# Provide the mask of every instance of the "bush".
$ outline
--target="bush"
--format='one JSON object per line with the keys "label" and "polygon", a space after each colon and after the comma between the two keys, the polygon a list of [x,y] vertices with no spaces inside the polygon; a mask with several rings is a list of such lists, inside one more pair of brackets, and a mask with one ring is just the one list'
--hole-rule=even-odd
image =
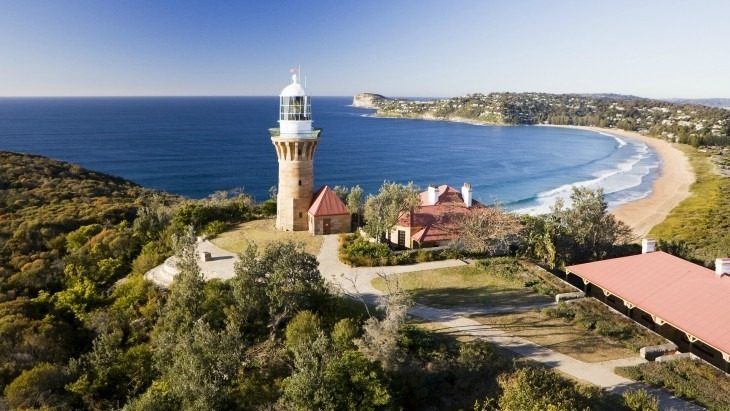
{"label": "bush", "polygon": [[265,216],[272,216],[276,215],[277,211],[277,204],[276,199],[269,199],[262,203],[258,208],[259,213]]}
{"label": "bush", "polygon": [[208,236],[212,238],[221,233],[225,231],[228,227],[228,223],[218,220],[214,220],[207,224],[203,232]]}
{"label": "bush", "polygon": [[393,264],[394,256],[387,245],[379,243],[375,243],[367,241],[358,233],[353,233],[340,236],[340,240],[339,257],[342,262],[352,266],[384,266]]}
{"label": "bush", "polygon": [[500,376],[499,384],[503,391],[503,395],[499,400],[499,406],[502,411],[555,410],[568,411],[590,409],[595,402],[601,399],[602,394],[598,388],[579,385],[561,376],[557,372],[540,368],[519,368],[511,374]]}
{"label": "bush", "polygon": [[622,367],[616,368],[617,374],[636,380],[645,382],[651,385],[669,390],[676,396],[692,400],[711,410],[725,410],[730,409],[730,380],[726,374],[710,365],[703,362],[689,359],[680,359],[673,361],[660,363],[656,362],[650,362],[631,367]]}
{"label": "bush", "polygon": [[17,409],[39,408],[52,407],[55,409],[70,409],[69,396],[64,389],[65,384],[70,380],[62,368],[56,365],[45,363],[40,363],[32,369],[25,371],[10,384],[6,387],[5,392],[6,399],[10,408]]}
{"label": "bush", "polygon": [[645,390],[634,390],[630,389],[622,394],[624,404],[630,411],[659,411],[659,403],[658,398],[650,394]]}
{"label": "bush", "polygon": [[590,330],[599,335],[611,338],[623,343],[628,348],[638,352],[641,347],[665,343],[664,339],[650,332],[627,318],[612,312],[600,302],[592,299],[584,299],[569,304],[561,303],[554,307],[543,308],[542,313],[553,318],[562,318],[576,326],[586,330]]}

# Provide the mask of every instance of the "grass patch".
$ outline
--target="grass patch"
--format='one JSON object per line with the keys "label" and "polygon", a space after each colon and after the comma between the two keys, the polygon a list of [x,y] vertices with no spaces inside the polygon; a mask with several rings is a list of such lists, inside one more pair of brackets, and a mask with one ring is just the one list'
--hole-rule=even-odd
{"label": "grass patch", "polygon": [[694,401],[710,410],[730,410],[730,377],[712,366],[702,362],[688,359],[680,359],[673,361],[661,363],[651,362],[636,366],[616,368],[615,372],[620,375],[671,391],[676,396]]}
{"label": "grass patch", "polygon": [[544,315],[570,323],[576,327],[613,340],[622,344],[629,349],[637,353],[641,347],[664,344],[668,341],[640,326],[628,318],[614,312],[596,300],[586,298],[569,304],[561,303],[556,307],[549,307],[542,310]]}
{"label": "grass patch", "polygon": [[562,293],[574,292],[576,290],[552,274],[535,265],[516,258],[508,257],[495,257],[477,261],[476,265],[488,272],[506,279],[522,283],[524,287],[529,287],[536,293],[553,297],[557,294]]}
{"label": "grass patch", "polygon": [[726,235],[730,227],[730,198],[727,194],[730,190],[730,178],[720,176],[714,170],[714,166],[707,155],[689,146],[680,145],[676,147],[681,150],[687,155],[696,175],[697,180],[691,187],[692,196],[685,200],[672,210],[666,219],[651,230],[650,236],[665,241],[683,242],[692,250],[690,256],[710,267],[716,257],[730,255],[730,236]]}
{"label": "grass patch", "polygon": [[246,246],[249,241],[255,244],[261,249],[267,244],[274,242],[287,241],[293,241],[299,243],[303,243],[306,252],[315,255],[319,253],[323,240],[323,236],[312,236],[306,231],[295,232],[275,230],[275,219],[263,219],[251,221],[237,225],[232,229],[220,234],[215,238],[211,240],[212,243],[225,250],[235,253],[239,253],[245,250]]}
{"label": "grass patch", "polygon": [[636,354],[620,343],[595,334],[591,332],[568,323],[561,319],[552,318],[536,311],[515,314],[483,315],[472,317],[476,321],[494,328],[502,330],[512,335],[522,338],[585,362],[599,362],[635,356]]}
{"label": "grass patch", "polygon": [[[525,279],[532,281],[540,278],[538,274],[539,268],[535,267],[528,263],[512,258],[501,257],[496,259],[505,264],[493,264],[486,268],[482,266],[472,265],[420,271],[400,274],[396,277],[401,288],[412,293],[415,300],[426,305],[439,308],[449,308],[458,307],[532,304],[542,302],[550,302],[548,298],[535,294],[532,288],[526,285]],[[373,286],[381,291],[385,289],[385,280],[377,278],[372,281]],[[519,274],[506,271],[516,270],[519,266]]]}

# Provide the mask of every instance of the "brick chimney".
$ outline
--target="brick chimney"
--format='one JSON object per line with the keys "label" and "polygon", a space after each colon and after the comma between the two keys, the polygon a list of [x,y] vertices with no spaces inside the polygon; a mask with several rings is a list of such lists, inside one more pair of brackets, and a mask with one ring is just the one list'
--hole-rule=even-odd
{"label": "brick chimney", "polygon": [[656,251],[656,240],[652,238],[645,238],[643,239],[642,240],[642,254],[650,253]]}
{"label": "brick chimney", "polygon": [[428,193],[427,197],[428,205],[434,205],[438,202],[439,194],[438,196],[439,191],[437,187],[434,185],[429,185],[428,189]]}
{"label": "brick chimney", "polygon": [[715,261],[715,271],[716,275],[719,279],[723,275],[729,275],[730,277],[730,258],[717,258]]}
{"label": "brick chimney", "polygon": [[468,208],[472,207],[473,194],[470,183],[464,183],[464,184],[461,190],[463,199],[466,206]]}

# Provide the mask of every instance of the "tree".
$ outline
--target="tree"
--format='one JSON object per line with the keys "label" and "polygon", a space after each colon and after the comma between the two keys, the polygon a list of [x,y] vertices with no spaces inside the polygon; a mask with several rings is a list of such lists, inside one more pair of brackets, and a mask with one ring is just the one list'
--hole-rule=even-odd
{"label": "tree", "polygon": [[294,370],[291,376],[284,380],[282,402],[285,409],[302,410],[374,410],[381,409],[390,403],[391,397],[384,382],[382,369],[366,358],[359,351],[348,349],[340,350],[321,328],[319,318],[309,311],[302,311],[287,324],[285,344],[293,360]]}
{"label": "tree", "polygon": [[544,262],[552,268],[565,265],[598,260],[621,254],[621,246],[630,243],[634,238],[630,228],[607,211],[607,203],[605,202],[602,189],[594,190],[573,186],[570,208],[566,208],[562,199],[558,199],[550,214],[527,220],[527,229],[521,245],[522,252],[528,256]]}
{"label": "tree", "polygon": [[564,208],[563,202],[559,199],[553,208],[552,212],[566,238],[557,243],[566,247],[562,250],[566,263],[579,263],[604,259],[614,251],[615,246],[633,241],[633,235],[629,227],[607,211],[608,206],[605,201],[602,189],[592,190],[588,188],[574,187],[570,197],[572,203],[570,208]]}
{"label": "tree", "polygon": [[61,366],[46,363],[40,363],[33,368],[25,371],[5,388],[5,395],[8,406],[13,409],[28,409],[32,408],[55,409],[72,409],[70,396],[65,392],[64,385],[70,380]]}
{"label": "tree", "polygon": [[458,242],[468,250],[474,252],[482,254],[492,254],[496,252],[506,250],[510,239],[514,240],[522,227],[519,219],[512,214],[507,212],[497,203],[490,207],[484,206],[473,206],[465,213],[456,215],[452,229],[458,237]]}
{"label": "tree", "polygon": [[377,196],[371,194],[366,201],[364,209],[365,219],[367,220],[366,231],[380,242],[385,234],[390,235],[390,232],[403,214],[412,210],[419,206],[421,202],[420,193],[421,190],[411,182],[406,185],[385,181],[381,187]]}
{"label": "tree", "polygon": [[363,209],[364,205],[363,200],[364,190],[357,185],[350,189],[350,193],[347,197],[347,206],[349,213],[357,215],[357,227],[359,228],[361,225]]}
{"label": "tree", "polygon": [[338,185],[333,187],[333,191],[338,198],[344,203],[346,203],[348,198],[349,190],[347,187]]}
{"label": "tree", "polygon": [[410,295],[401,289],[396,279],[394,280],[380,273],[380,277],[386,282],[386,292],[378,298],[378,307],[383,313],[383,318],[371,317],[364,324],[362,337],[354,342],[368,359],[379,362],[385,370],[395,370],[402,358],[402,353],[398,342],[401,335],[401,327],[405,322],[407,310],[412,303]]}
{"label": "tree", "polygon": [[249,245],[234,268],[236,276],[232,281],[233,298],[236,303],[236,315],[242,320],[264,316],[270,330],[271,339],[275,338],[282,324],[302,310],[317,308],[318,303],[322,302],[328,293],[318,268],[318,262],[314,256],[303,251],[293,242],[269,244],[257,258],[256,246]]}

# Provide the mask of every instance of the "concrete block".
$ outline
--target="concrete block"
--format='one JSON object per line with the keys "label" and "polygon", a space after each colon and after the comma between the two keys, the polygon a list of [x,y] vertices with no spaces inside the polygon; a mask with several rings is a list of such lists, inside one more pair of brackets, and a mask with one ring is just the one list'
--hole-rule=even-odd
{"label": "concrete block", "polygon": [[207,262],[212,260],[212,256],[210,252],[202,251],[199,253],[199,257],[201,261]]}
{"label": "concrete block", "polygon": [[583,298],[584,298],[586,293],[578,291],[580,292],[576,292],[557,294],[555,297],[557,303],[564,301]]}
{"label": "concrete block", "polygon": [[645,359],[651,361],[658,359],[658,357],[664,356],[668,353],[674,352],[679,348],[673,343],[669,343],[665,344],[653,346],[642,347],[640,350],[640,356]]}
{"label": "concrete block", "polygon": [[678,353],[676,354],[664,355],[656,358],[655,361],[658,362],[665,362],[672,361],[684,358],[686,358],[694,360],[698,360],[700,358],[699,357],[693,354],[689,353]]}

